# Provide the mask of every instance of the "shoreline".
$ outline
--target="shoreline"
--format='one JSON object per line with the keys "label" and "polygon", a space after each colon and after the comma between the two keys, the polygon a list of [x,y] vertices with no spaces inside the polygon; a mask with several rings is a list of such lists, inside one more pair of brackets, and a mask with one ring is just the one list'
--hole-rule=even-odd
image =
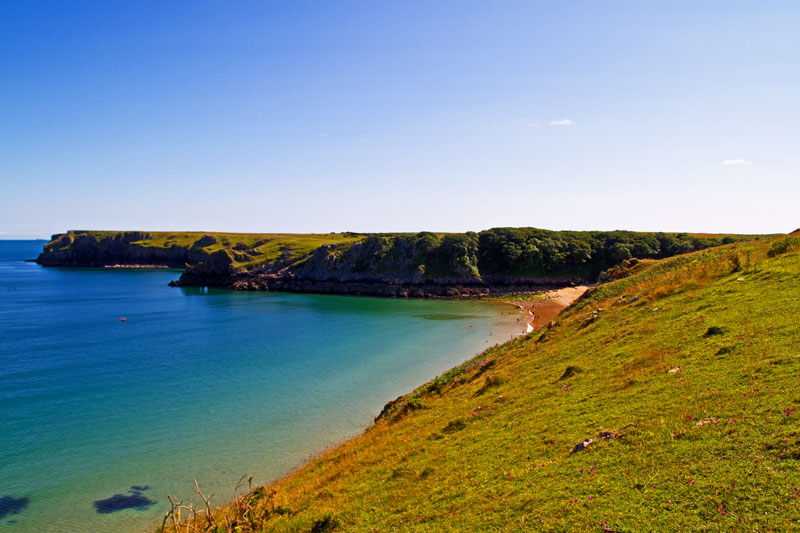
{"label": "shoreline", "polygon": [[463,278],[441,278],[418,280],[388,277],[362,276],[358,275],[342,279],[338,278],[317,279],[282,273],[245,273],[215,274],[199,273],[187,267],[178,279],[168,283],[173,287],[215,287],[229,290],[351,295],[405,298],[482,299],[492,298],[500,300],[508,295],[536,293],[587,283],[586,279],[509,277]]}
{"label": "shoreline", "polygon": [[171,269],[175,268],[165,264],[112,264],[110,265],[104,265],[100,268],[107,269]]}
{"label": "shoreline", "polygon": [[[275,446],[263,446],[262,433],[273,435],[276,431],[270,428],[270,423],[261,423],[261,428],[267,428],[264,432],[250,430],[254,420],[266,420],[260,413],[263,406],[265,412],[273,410],[276,404],[268,400],[269,396],[260,393],[253,401],[260,403],[256,416],[244,425],[246,430],[235,434],[245,436],[233,444],[225,444],[223,453],[216,453],[216,442],[225,440],[212,437],[184,441],[196,450],[196,457],[210,458],[219,457],[208,462],[204,459],[195,459],[189,454],[186,460],[176,457],[169,460],[171,470],[159,467],[167,453],[144,453],[137,455],[141,466],[134,471],[128,471],[127,467],[120,469],[110,461],[102,479],[89,469],[73,475],[68,469],[54,474],[52,479],[65,480],[80,486],[80,490],[64,495],[53,496],[52,509],[64,509],[62,503],[80,509],[75,514],[51,512],[50,506],[40,505],[52,495],[47,490],[37,487],[29,493],[19,495],[31,495],[32,507],[20,516],[20,524],[24,530],[39,530],[38,524],[56,524],[60,530],[83,530],[150,531],[152,523],[159,522],[170,505],[162,499],[167,494],[176,495],[186,502],[193,496],[191,480],[195,476],[206,494],[215,492],[222,497],[212,500],[212,505],[221,505],[230,500],[230,490],[238,480],[238,474],[247,472],[257,475],[256,479],[262,483],[281,479],[334,445],[343,443],[364,433],[385,402],[391,397],[409,392],[415,387],[433,378],[494,344],[508,341],[510,335],[518,333],[518,325],[525,319],[521,311],[498,302],[472,302],[396,301],[370,301],[378,298],[358,298],[351,296],[346,300],[339,298],[331,298],[317,306],[298,304],[294,298],[282,307],[278,307],[272,302],[282,302],[284,298],[266,298],[266,294],[249,295],[230,291],[218,291],[212,296],[216,299],[202,300],[195,295],[182,296],[182,291],[170,291],[166,286],[166,281],[173,278],[173,273],[165,270],[152,270],[150,274],[140,269],[87,269],[84,274],[69,277],[80,283],[75,294],[87,294],[91,299],[96,291],[84,290],[83,281],[97,282],[110,289],[110,284],[116,285],[118,280],[123,282],[119,291],[105,291],[97,296],[102,297],[119,295],[129,321],[124,325],[117,321],[121,311],[108,318],[104,312],[99,315],[99,324],[115,333],[130,331],[132,326],[138,329],[153,326],[160,330],[165,324],[172,331],[176,331],[171,325],[176,323],[187,324],[187,329],[192,330],[205,324],[203,306],[213,310],[219,309],[227,317],[232,317],[228,310],[233,310],[236,317],[248,320],[237,326],[237,321],[214,321],[213,336],[225,339],[229,335],[219,335],[221,323],[229,324],[232,332],[240,329],[259,330],[251,325],[262,323],[262,311],[276,309],[310,309],[316,313],[323,312],[333,306],[347,311],[326,315],[333,319],[350,314],[351,308],[362,311],[375,310],[376,316],[386,316],[390,335],[378,338],[391,340],[408,332],[416,336],[416,328],[423,328],[430,324],[437,333],[426,336],[434,342],[424,341],[424,346],[409,345],[403,352],[409,355],[426,351],[427,355],[413,359],[422,361],[425,367],[436,358],[443,362],[428,373],[412,374],[393,389],[376,387],[376,392],[369,401],[360,400],[353,410],[338,402],[341,398],[328,392],[317,405],[339,405],[337,409],[326,409],[323,416],[303,418],[317,421],[317,424],[301,424],[298,439],[288,433],[295,428],[285,426],[288,437],[284,437],[282,430]],[[156,503],[147,508],[125,510],[101,515],[94,512],[91,502],[106,499],[117,494],[128,495],[127,488],[134,485],[153,487],[141,495]],[[179,312],[172,323],[172,314],[162,315],[153,314],[165,310],[160,304],[153,306],[153,300],[148,296],[141,300],[141,307],[137,313],[128,294],[148,294],[134,289],[140,286],[151,288],[154,294],[166,302],[175,302],[168,307]],[[37,267],[35,271],[42,275],[34,280],[48,283],[47,287],[62,287],[63,275],[55,275]],[[406,363],[402,358],[391,354],[401,354],[400,348],[389,350],[386,361],[401,361],[393,366],[395,376],[397,369],[413,368],[412,358]],[[136,416],[124,417],[131,420],[124,431],[132,434],[140,420],[149,418],[146,413],[141,416],[136,411]],[[265,368],[265,375],[272,375],[277,365],[259,363],[256,367]],[[204,398],[201,403],[210,411],[217,412],[216,402],[207,403]],[[72,317],[72,312],[53,312],[60,320]],[[398,314],[401,323],[394,318],[394,308],[407,309],[411,311]],[[215,371],[209,373],[211,378],[220,381],[215,376],[223,375],[230,380],[229,374]],[[310,440],[320,443],[306,452],[306,444]],[[416,319],[423,315],[435,317],[423,323]],[[144,354],[145,358],[139,356],[126,358],[130,361],[147,359],[150,355]],[[408,323],[415,325],[410,329],[405,327],[406,315],[412,316]],[[284,451],[301,450],[294,458]],[[110,430],[104,432],[103,439],[118,432]],[[123,446],[137,447],[139,441],[133,441]],[[121,352],[122,338],[113,352]],[[323,431],[323,423],[331,424],[331,430]],[[355,382],[357,386],[368,381],[363,377]],[[74,322],[81,326],[87,321],[77,318]],[[373,373],[366,372],[364,376],[379,376],[381,372]],[[209,358],[219,362],[226,358],[214,356]],[[327,386],[323,384],[310,389],[320,388],[322,393]],[[208,442],[212,445],[201,447],[195,444]],[[254,378],[248,374],[247,383],[255,382]],[[129,334],[135,338],[143,329]],[[147,424],[157,429],[160,422]],[[207,470],[205,465],[215,463],[213,468]],[[341,357],[343,361],[352,359],[349,355]],[[143,409],[142,412],[155,412],[155,409]],[[97,357],[100,362],[106,361],[106,357]],[[377,348],[387,345],[391,348],[390,344],[383,342]],[[136,394],[128,394],[127,398],[136,398]],[[134,285],[128,284],[131,280],[139,280]],[[468,330],[470,324],[475,324],[474,330]],[[250,417],[250,413],[245,417],[227,417],[246,419]],[[68,299],[60,303],[70,306]],[[249,350],[242,349],[242,353],[251,354]],[[114,411],[103,409],[101,414]],[[349,391],[342,395],[347,396],[354,394]],[[221,435],[234,433],[221,432],[215,433]],[[124,449],[114,444],[113,449]],[[114,364],[115,372],[119,372],[118,366]],[[109,418],[121,418],[111,414]],[[287,446],[286,442],[293,442],[292,446]],[[357,428],[352,426],[360,420]],[[199,305],[205,302],[210,305],[206,306]],[[207,343],[203,337],[203,347]],[[130,400],[138,405],[138,400]],[[160,415],[159,419],[169,418]],[[224,361],[221,366],[228,367]],[[367,389],[366,383],[361,390]],[[188,305],[182,305],[183,299]],[[461,314],[462,318],[453,318]],[[233,378],[239,374],[230,374]],[[306,398],[315,398],[312,394]],[[237,413],[239,408],[233,407]],[[144,434],[137,430],[138,435]],[[132,276],[125,276],[126,272]]]}
{"label": "shoreline", "polygon": [[[515,309],[502,314],[492,329],[499,329],[513,332],[509,339],[500,334],[496,337],[500,342],[484,347],[469,355],[461,362],[446,370],[443,374],[475,359],[491,347],[501,345],[536,331],[543,325],[548,324],[564,310],[581,297],[590,287],[585,285],[524,294],[532,300],[521,300],[490,298],[449,298],[453,300],[477,300],[490,304],[506,306],[513,305]],[[257,486],[268,488],[283,482],[304,469],[316,459],[331,453],[375,429],[388,411],[406,401],[437,378],[435,377],[420,384],[393,400],[388,401],[381,412],[377,414],[373,422],[351,436],[337,441],[331,441],[315,453],[302,460],[283,474]],[[233,502],[228,501],[216,507],[214,512],[231,506]],[[518,320],[526,325],[526,331],[520,331]],[[525,312],[529,318],[514,316]],[[159,524],[154,524],[153,531]],[[490,331],[490,338],[494,338]]]}
{"label": "shoreline", "polygon": [[[513,302],[478,297],[466,298],[462,297],[438,298],[411,298],[404,299],[423,300],[428,299],[478,303],[495,307],[499,315],[492,326],[484,345],[476,345],[474,350],[462,352],[463,358],[438,374],[423,382],[410,385],[408,389],[394,400],[387,399],[383,408],[405,399],[441,375],[446,373],[450,370],[466,363],[494,347],[499,346],[526,335],[526,331],[520,331],[521,323],[527,325],[522,309],[514,303],[512,308],[508,307]],[[337,449],[356,439],[361,438],[376,427],[382,411],[374,411],[372,421],[348,435],[331,434],[324,445],[300,459],[282,473],[259,484],[253,484],[253,488],[260,487],[269,487],[279,483],[305,468],[316,459]],[[340,296],[376,298],[387,299],[386,297],[367,295],[310,293],[325,296]],[[152,522],[149,531],[155,531],[161,526],[163,518]],[[234,500],[226,500],[217,504],[215,509],[225,508],[232,504]],[[299,294],[289,291],[269,291],[274,293]]]}
{"label": "shoreline", "polygon": [[546,326],[556,318],[561,311],[583,296],[591,287],[590,285],[580,285],[572,287],[566,287],[523,294],[530,298],[520,299],[511,298],[499,300],[503,303],[512,305],[527,312],[526,324],[528,329],[524,334],[532,333]]}

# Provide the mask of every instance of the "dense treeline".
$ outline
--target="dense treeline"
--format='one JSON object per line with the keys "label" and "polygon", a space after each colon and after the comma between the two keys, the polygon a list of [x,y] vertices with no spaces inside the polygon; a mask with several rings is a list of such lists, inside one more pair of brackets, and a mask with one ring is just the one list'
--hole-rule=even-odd
{"label": "dense treeline", "polygon": [[699,237],[686,234],[644,233],[625,231],[602,232],[598,231],[551,231],[532,228],[498,228],[480,232],[479,237],[479,269],[482,274],[501,274],[543,276],[558,274],[595,278],[600,272],[631,258],[664,258],[735,241],[734,237]]}
{"label": "dense treeline", "polygon": [[594,280],[601,272],[630,258],[663,258],[732,242],[744,237],[702,237],[685,234],[645,233],[626,231],[554,231],[532,228],[496,228],[475,233],[437,235],[429,232],[422,232],[415,235],[372,235],[345,253],[357,258],[352,271],[363,273],[381,273],[389,271],[409,273],[416,271],[422,277],[428,278],[445,276],[472,277],[484,276],[577,277]]}

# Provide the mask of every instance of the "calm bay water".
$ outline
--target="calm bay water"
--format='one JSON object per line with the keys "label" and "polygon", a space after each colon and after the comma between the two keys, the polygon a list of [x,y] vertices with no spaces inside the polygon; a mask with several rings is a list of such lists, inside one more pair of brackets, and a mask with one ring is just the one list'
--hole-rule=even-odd
{"label": "calm bay water", "polygon": [[508,307],[475,302],[408,300],[170,288],[166,284],[180,275],[178,271],[44,268],[24,261],[40,253],[43,241],[0,241],[0,531],[145,531],[164,515],[168,493],[189,501],[195,478],[217,504],[229,500],[236,481],[246,472],[262,483],[278,477],[325,447],[359,433],[387,402],[491,345],[519,332],[518,313]]}

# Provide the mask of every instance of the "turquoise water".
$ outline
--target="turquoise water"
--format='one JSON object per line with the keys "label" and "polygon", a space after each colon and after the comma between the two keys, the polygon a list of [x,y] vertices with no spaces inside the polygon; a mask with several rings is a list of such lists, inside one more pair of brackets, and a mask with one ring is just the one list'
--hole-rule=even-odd
{"label": "turquoise water", "polygon": [[187,501],[192,495],[194,478],[218,505],[231,498],[231,490],[242,474],[255,475],[255,482],[265,482],[284,474],[317,452],[364,429],[385,403],[493,344],[519,332],[518,313],[504,306],[473,302],[408,300],[170,288],[166,283],[178,277],[178,271],[45,268],[22,260],[36,257],[44,242],[0,241],[0,531],[144,531],[161,518],[168,507],[168,493]]}

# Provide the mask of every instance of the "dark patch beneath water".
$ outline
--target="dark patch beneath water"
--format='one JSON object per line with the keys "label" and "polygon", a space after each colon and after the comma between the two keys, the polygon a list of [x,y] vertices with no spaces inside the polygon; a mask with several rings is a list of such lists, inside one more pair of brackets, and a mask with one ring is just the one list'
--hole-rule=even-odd
{"label": "dark patch beneath water", "polygon": [[0,521],[7,516],[19,513],[29,506],[30,501],[28,497],[16,498],[9,495],[0,497]]}
{"label": "dark patch beneath water", "polygon": [[142,491],[150,489],[150,486],[145,486],[133,485],[127,494],[116,494],[106,499],[94,501],[94,505],[98,514],[107,514],[127,509],[140,509],[147,508],[157,502],[148,498],[142,494]]}

